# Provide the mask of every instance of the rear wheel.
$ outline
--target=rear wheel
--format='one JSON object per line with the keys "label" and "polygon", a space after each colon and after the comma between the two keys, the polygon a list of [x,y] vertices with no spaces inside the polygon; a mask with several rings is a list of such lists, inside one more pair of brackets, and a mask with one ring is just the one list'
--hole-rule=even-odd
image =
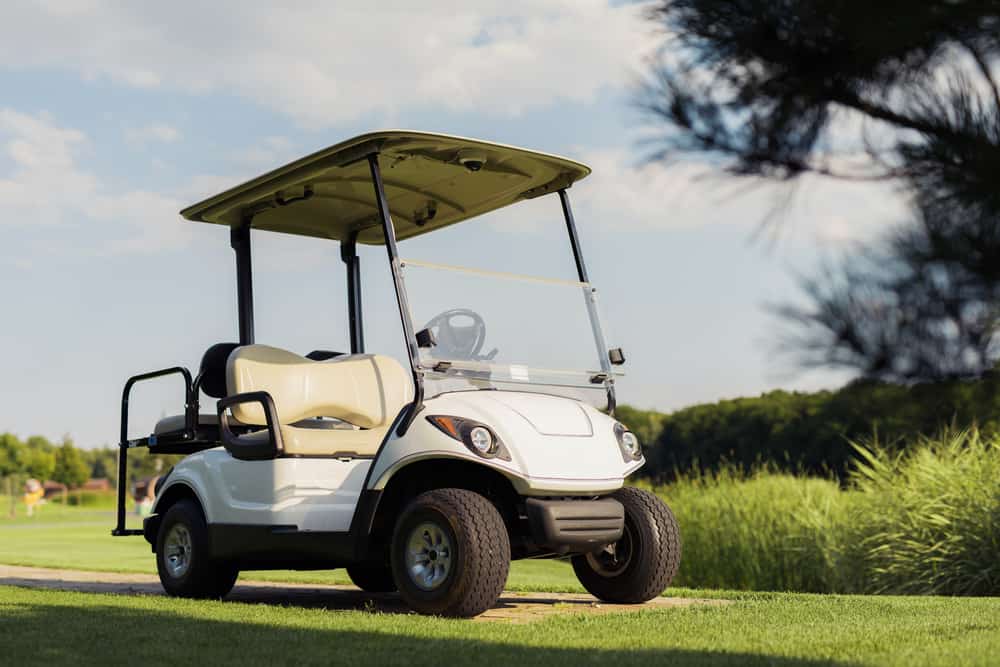
{"label": "rear wheel", "polygon": [[669,507],[653,493],[626,486],[611,496],[623,504],[625,511],[625,524],[623,536],[619,541],[596,553],[573,556],[572,564],[578,579],[587,591],[603,601],[626,604],[643,603],[660,595],[668,587],[680,565],[681,547],[679,527]]}
{"label": "rear wheel", "polygon": [[392,592],[397,590],[391,568],[388,564],[380,563],[364,563],[348,567],[347,572],[352,582],[359,588],[367,592],[379,593],[384,592]]}
{"label": "rear wheel", "polygon": [[475,616],[492,607],[499,597],[508,576],[510,561],[510,545],[505,523],[494,505],[483,496],[467,490],[450,488],[430,491],[420,495],[409,504],[398,521],[394,533],[391,550],[392,573],[401,595],[409,606],[420,613],[459,617]]}
{"label": "rear wheel", "polygon": [[169,508],[160,525],[157,537],[156,550],[157,569],[161,583],[168,594],[179,597],[202,598],[221,598],[228,594],[234,586],[239,574],[238,568],[230,563],[211,559],[208,542],[208,528],[200,508],[192,500],[181,500]]}

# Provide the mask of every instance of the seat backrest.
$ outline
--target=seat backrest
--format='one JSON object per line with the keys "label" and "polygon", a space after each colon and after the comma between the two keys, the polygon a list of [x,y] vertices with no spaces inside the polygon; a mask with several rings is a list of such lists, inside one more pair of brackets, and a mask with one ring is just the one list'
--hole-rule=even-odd
{"label": "seat backrest", "polygon": [[207,395],[214,398],[223,398],[226,394],[227,388],[226,371],[228,358],[234,350],[240,346],[238,343],[220,343],[210,346],[203,356],[201,361],[199,374],[201,378],[200,388]]}
{"label": "seat backrest", "polygon": [[[374,428],[388,424],[413,397],[413,389],[411,377],[395,359],[381,355],[346,355],[323,361],[313,361],[291,352],[264,345],[251,345],[238,348],[229,356],[226,373],[229,395],[254,391],[267,391],[273,399],[279,420],[282,424],[290,424],[308,418],[321,416],[337,418],[363,428]],[[266,424],[262,408],[258,404],[249,403],[233,407],[233,416],[240,422],[257,425]]]}

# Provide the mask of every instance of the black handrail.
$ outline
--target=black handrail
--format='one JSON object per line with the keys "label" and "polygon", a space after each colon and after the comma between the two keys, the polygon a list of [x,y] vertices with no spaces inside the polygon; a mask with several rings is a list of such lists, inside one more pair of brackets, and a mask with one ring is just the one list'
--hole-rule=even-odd
{"label": "black handrail", "polygon": [[118,465],[118,480],[117,517],[116,526],[111,535],[116,536],[142,534],[142,530],[125,530],[125,497],[127,482],[127,450],[133,446],[148,446],[148,439],[141,439],[131,443],[128,438],[128,417],[130,394],[133,386],[139,382],[175,374],[183,375],[185,385],[185,421],[184,436],[194,439],[198,407],[197,398],[194,392],[191,374],[186,368],[177,366],[133,376],[126,383],[122,393],[120,435]]}
{"label": "black handrail", "polygon": [[[255,391],[237,394],[220,399],[217,403],[217,410],[220,432],[220,438],[227,451],[237,459],[246,460],[264,460],[276,458],[284,453],[284,448],[279,419],[273,399],[267,391]],[[262,441],[256,433],[240,436],[233,433],[230,426],[228,411],[232,406],[255,402],[263,408],[268,437],[267,441]]]}

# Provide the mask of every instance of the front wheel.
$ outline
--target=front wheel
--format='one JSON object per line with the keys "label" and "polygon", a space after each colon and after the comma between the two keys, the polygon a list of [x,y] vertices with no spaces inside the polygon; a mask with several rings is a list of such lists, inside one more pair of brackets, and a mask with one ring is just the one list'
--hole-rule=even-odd
{"label": "front wheel", "polygon": [[394,579],[402,597],[409,606],[420,613],[458,617],[473,617],[495,605],[507,579],[510,562],[510,545],[505,523],[494,505],[483,496],[468,490],[447,488],[424,492],[410,503],[396,524],[391,549],[391,562]]}
{"label": "front wheel", "polygon": [[623,536],[619,541],[595,553],[573,556],[572,563],[577,578],[587,591],[599,599],[612,603],[635,604],[646,602],[658,596],[668,587],[680,566],[681,546],[679,527],[669,507],[655,495],[650,492],[626,486],[610,496],[622,503],[625,511],[625,523]]}
{"label": "front wheel", "polygon": [[161,583],[168,594],[179,597],[202,598],[221,598],[227,595],[234,586],[239,574],[238,568],[231,563],[210,559],[208,542],[208,529],[200,507],[191,500],[182,500],[171,506],[165,515],[158,531],[156,549],[157,568]]}

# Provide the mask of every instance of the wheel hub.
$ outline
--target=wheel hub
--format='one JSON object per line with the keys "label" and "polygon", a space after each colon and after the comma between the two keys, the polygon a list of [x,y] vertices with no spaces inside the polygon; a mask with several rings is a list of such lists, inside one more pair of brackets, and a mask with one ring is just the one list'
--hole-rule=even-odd
{"label": "wheel hub", "polygon": [[624,532],[621,539],[617,542],[607,546],[599,552],[586,554],[586,560],[595,573],[601,576],[610,578],[622,574],[630,564],[634,548],[634,539],[630,526],[626,523]]}
{"label": "wheel hub", "polygon": [[414,528],[407,539],[405,556],[407,572],[412,582],[419,588],[426,591],[436,590],[446,580],[451,570],[453,549],[450,539],[442,527],[433,522],[424,522]]}
{"label": "wheel hub", "polygon": [[176,578],[183,577],[190,567],[192,554],[190,533],[186,526],[179,524],[174,524],[169,531],[164,542],[164,557],[165,565],[171,577]]}

